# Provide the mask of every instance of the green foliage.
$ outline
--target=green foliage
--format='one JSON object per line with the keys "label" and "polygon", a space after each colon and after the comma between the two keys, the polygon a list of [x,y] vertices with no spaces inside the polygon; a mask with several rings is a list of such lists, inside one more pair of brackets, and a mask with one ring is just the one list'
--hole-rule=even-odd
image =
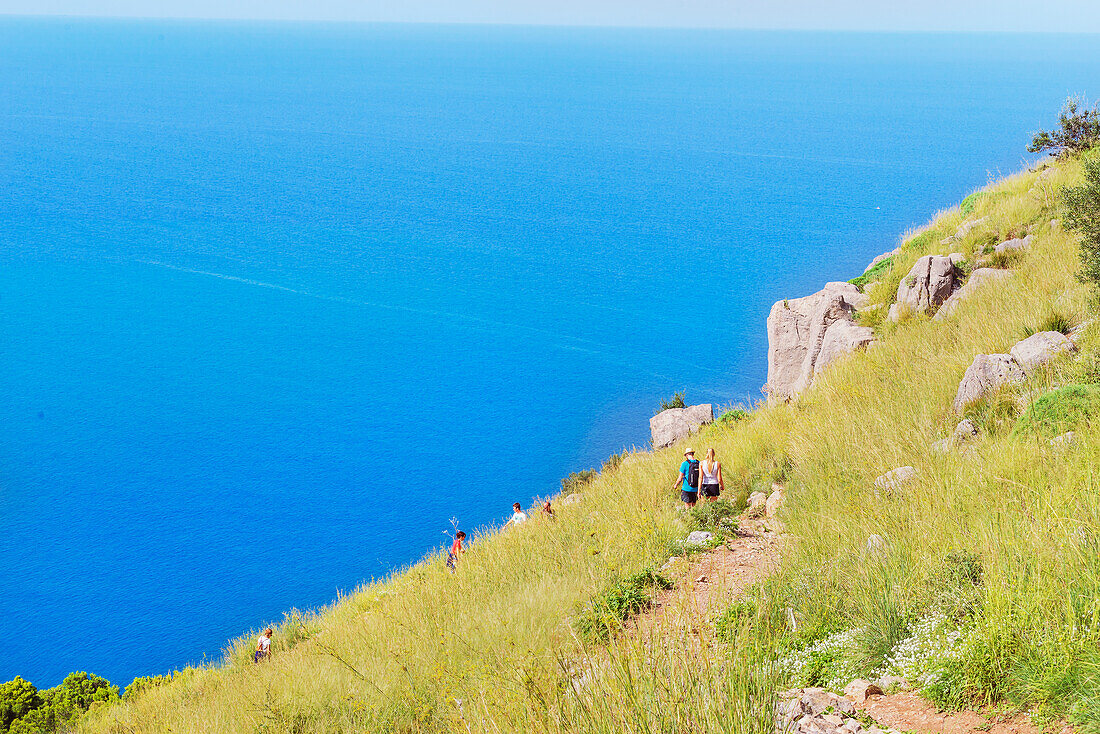
{"label": "green foliage", "polygon": [[1087,102],[1079,97],[1070,97],[1065,102],[1059,116],[1059,128],[1051,131],[1038,131],[1026,150],[1033,153],[1049,151],[1053,155],[1075,155],[1086,151],[1100,142],[1100,110],[1095,105],[1090,109]]}
{"label": "green foliage", "polygon": [[960,211],[964,216],[968,216],[973,213],[974,208],[978,201],[988,195],[984,192],[978,191],[970,194],[964,198],[960,205]]}
{"label": "green foliage", "polygon": [[18,676],[13,680],[0,685],[0,733],[8,731],[11,724],[42,704],[42,700],[35,685]]}
{"label": "green foliage", "polygon": [[69,674],[60,685],[37,693],[31,684],[20,678],[0,686],[0,725],[0,732],[11,734],[53,734],[67,729],[95,704],[118,700],[120,690],[103,678],[83,672]]}
{"label": "green foliage", "polygon": [[672,583],[659,573],[647,569],[623,579],[607,588],[583,608],[574,621],[574,627],[580,637],[590,644],[606,643],[626,619],[633,615],[648,609],[651,604],[651,596],[655,591],[672,588]]}
{"label": "green foliage", "polygon": [[984,569],[979,556],[973,552],[957,550],[947,553],[941,566],[928,580],[931,606],[956,623],[964,623],[973,617],[980,609],[982,589],[984,581]]}
{"label": "green foliage", "polygon": [[173,676],[169,675],[157,675],[136,677],[126,688],[121,698],[125,701],[131,701],[136,697],[148,690],[164,685],[171,682]]}
{"label": "green foliage", "polygon": [[1025,337],[1030,336],[1036,333],[1052,331],[1067,334],[1074,328],[1073,320],[1068,316],[1052,308],[1048,308],[1044,315],[1033,325],[1025,325],[1023,332]]}
{"label": "green foliage", "polygon": [[711,502],[704,501],[698,504],[690,510],[689,515],[690,524],[693,530],[708,530],[722,532],[733,531],[736,527],[736,521],[737,509],[733,503],[721,498]]}
{"label": "green foliage", "polygon": [[861,291],[869,283],[880,280],[890,269],[893,265],[894,261],[894,256],[888,256],[876,264],[861,275],[847,282],[857,286]]}
{"label": "green foliage", "polygon": [[1078,186],[1065,188],[1062,192],[1062,202],[1065,212],[1064,220],[1066,227],[1081,233],[1079,278],[1083,282],[1090,285],[1095,289],[1100,289],[1100,154],[1085,156],[1082,163],[1084,182]]}
{"label": "green foliage", "polygon": [[1027,408],[1016,423],[1013,434],[1017,436],[1040,436],[1050,438],[1090,423],[1100,410],[1100,386],[1094,385],[1074,384],[1056,389],[1040,397]]}
{"label": "green foliage", "polygon": [[568,494],[577,491],[587,485],[598,476],[598,472],[594,469],[586,469],[576,472],[572,472],[566,477],[561,480],[562,492]]}
{"label": "green foliage", "polygon": [[751,412],[743,408],[735,408],[724,411],[718,418],[718,422],[723,423],[734,423],[751,418]]}
{"label": "green foliage", "polygon": [[742,598],[735,601],[716,619],[714,624],[716,634],[719,638],[731,641],[741,630],[750,625],[757,615],[757,606],[752,600]]}
{"label": "green foliage", "polygon": [[601,473],[605,473],[612,472],[620,466],[628,451],[625,450],[621,452],[613,454],[605,461],[600,470]]}
{"label": "green foliage", "polygon": [[904,250],[918,251],[932,244],[943,237],[936,229],[926,229],[904,243],[902,246]]}
{"label": "green foliage", "polygon": [[671,398],[665,399],[660,401],[660,406],[658,412],[670,409],[682,408],[686,407],[684,391],[678,391]]}

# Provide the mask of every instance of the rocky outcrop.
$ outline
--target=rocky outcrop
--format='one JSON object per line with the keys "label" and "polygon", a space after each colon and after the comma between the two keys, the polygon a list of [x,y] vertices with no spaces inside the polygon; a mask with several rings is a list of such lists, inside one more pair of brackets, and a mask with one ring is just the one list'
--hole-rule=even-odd
{"label": "rocky outcrop", "polygon": [[662,411],[650,419],[651,437],[654,448],[664,448],[689,435],[705,424],[713,422],[714,418],[712,404],[702,404],[679,408],[673,408]]}
{"label": "rocky outcrop", "polygon": [[901,248],[899,247],[881,254],[875,257],[865,269],[864,275],[885,259],[892,257],[901,252]]}
{"label": "rocky outcrop", "polygon": [[1073,342],[1060,332],[1049,331],[1036,333],[1014,345],[1010,350],[1010,354],[1026,373],[1051,361],[1062,354],[1074,351],[1075,347]]}
{"label": "rocky outcrop", "polygon": [[765,504],[766,516],[774,518],[782,507],[785,501],[785,496],[781,487],[774,488],[772,494],[768,496]]}
{"label": "rocky outcrop", "polygon": [[919,258],[899,285],[895,304],[890,308],[889,319],[896,321],[902,311],[907,310],[916,313],[929,313],[947,300],[955,288],[956,280],[956,267],[950,256],[935,255]]}
{"label": "rocky outcrop", "polygon": [[972,403],[995,392],[1007,385],[1021,383],[1025,377],[1024,371],[1010,354],[980,354],[975,357],[972,363],[967,369],[959,385],[953,405],[955,411],[959,412]]}
{"label": "rocky outcrop", "polygon": [[[780,734],[901,734],[892,729],[862,722],[857,716],[857,711],[853,701],[822,688],[806,688],[779,692],[776,707],[776,732]],[[874,690],[876,684],[867,684]],[[879,695],[874,692],[867,695]]]}
{"label": "rocky outcrop", "polygon": [[771,400],[788,400],[805,390],[820,371],[838,357],[865,346],[873,340],[873,330],[856,325],[852,314],[868,300],[855,286],[848,283],[830,282],[820,291],[810,296],[777,302],[773,307],[767,321],[769,343],[768,360],[768,381],[764,389]]}
{"label": "rocky outcrop", "polygon": [[966,283],[952,293],[942,305],[935,315],[933,320],[940,320],[950,316],[960,302],[988,283],[999,281],[1010,276],[1011,272],[1007,270],[988,268],[981,268],[972,272]]}
{"label": "rocky outcrop", "polygon": [[1022,238],[1015,238],[1007,240],[995,246],[994,253],[1007,253],[1020,250],[1024,250],[1030,247],[1032,241],[1032,237],[1030,234]]}

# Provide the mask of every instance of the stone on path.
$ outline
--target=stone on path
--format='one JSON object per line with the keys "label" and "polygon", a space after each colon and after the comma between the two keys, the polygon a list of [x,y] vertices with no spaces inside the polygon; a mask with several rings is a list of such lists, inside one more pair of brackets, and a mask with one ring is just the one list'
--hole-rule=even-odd
{"label": "stone on path", "polygon": [[766,514],[769,517],[775,517],[785,502],[785,497],[782,488],[774,490],[768,497],[765,504]]}
{"label": "stone on path", "polygon": [[860,703],[864,702],[868,696],[873,695],[882,694],[883,690],[875,683],[864,679],[855,679],[848,684],[844,690],[844,696],[855,702]]}
{"label": "stone on path", "polygon": [[697,530],[690,533],[687,537],[684,542],[685,545],[696,546],[702,546],[712,541],[714,537],[713,533],[706,531]]}
{"label": "stone on path", "polygon": [[662,411],[650,419],[651,437],[654,448],[660,449],[671,445],[677,441],[688,436],[705,424],[713,422],[714,418],[712,404],[702,404],[679,408],[673,408]]}

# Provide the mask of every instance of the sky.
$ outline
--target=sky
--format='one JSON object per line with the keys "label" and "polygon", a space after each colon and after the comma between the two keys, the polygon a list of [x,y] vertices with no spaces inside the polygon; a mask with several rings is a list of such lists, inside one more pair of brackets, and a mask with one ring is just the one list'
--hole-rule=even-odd
{"label": "sky", "polygon": [[574,25],[849,30],[880,30],[1100,32],[1100,0],[837,0],[308,0],[37,0],[0,0],[0,14],[241,19]]}

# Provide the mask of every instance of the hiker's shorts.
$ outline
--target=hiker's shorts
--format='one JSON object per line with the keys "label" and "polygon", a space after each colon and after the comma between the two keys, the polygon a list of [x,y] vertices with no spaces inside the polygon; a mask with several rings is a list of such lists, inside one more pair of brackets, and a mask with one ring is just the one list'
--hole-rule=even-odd
{"label": "hiker's shorts", "polygon": [[716,484],[705,484],[702,488],[702,495],[705,497],[718,497],[720,494],[720,485]]}
{"label": "hiker's shorts", "polygon": [[689,492],[687,491],[681,490],[681,500],[686,503],[695,503],[698,498],[698,492],[696,491]]}

